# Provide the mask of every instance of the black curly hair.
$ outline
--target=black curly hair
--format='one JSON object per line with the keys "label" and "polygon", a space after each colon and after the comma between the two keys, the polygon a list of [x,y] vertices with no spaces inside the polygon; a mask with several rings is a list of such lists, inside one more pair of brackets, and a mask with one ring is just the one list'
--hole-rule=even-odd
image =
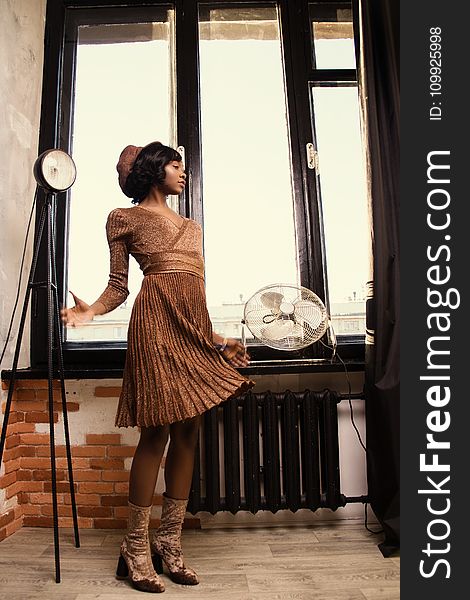
{"label": "black curly hair", "polygon": [[139,204],[149,193],[152,186],[163,182],[165,178],[165,166],[172,161],[182,161],[181,155],[174,149],[159,142],[153,142],[143,147],[139,153],[126,180],[125,187],[125,193],[132,198],[132,203]]}

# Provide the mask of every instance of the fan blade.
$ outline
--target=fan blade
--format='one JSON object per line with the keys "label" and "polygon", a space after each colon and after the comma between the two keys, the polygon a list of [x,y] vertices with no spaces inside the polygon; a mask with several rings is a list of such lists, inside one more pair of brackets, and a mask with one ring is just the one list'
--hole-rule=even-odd
{"label": "fan blade", "polygon": [[284,299],[283,295],[279,293],[270,291],[261,294],[260,299],[264,306],[278,312],[280,305]]}
{"label": "fan blade", "polygon": [[300,300],[294,304],[294,318],[300,318],[304,321],[308,323],[313,329],[317,328],[320,324],[326,317],[326,310],[324,311],[321,306],[313,302],[306,300]]}
{"label": "fan blade", "polygon": [[270,324],[266,327],[261,330],[262,335],[267,339],[273,341],[278,341],[282,339],[291,335],[294,329],[294,322],[290,320],[277,320]]}

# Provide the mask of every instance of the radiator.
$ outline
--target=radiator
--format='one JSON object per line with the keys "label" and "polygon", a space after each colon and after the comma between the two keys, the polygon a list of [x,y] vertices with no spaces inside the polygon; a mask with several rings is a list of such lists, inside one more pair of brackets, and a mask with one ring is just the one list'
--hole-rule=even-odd
{"label": "radiator", "polygon": [[287,390],[281,393],[266,392],[260,393],[249,392],[237,398],[233,398],[204,413],[200,431],[188,511],[194,514],[199,511],[207,511],[213,514],[219,511],[229,511],[234,514],[241,510],[255,513],[260,510],[275,512],[281,509],[297,510],[303,508],[314,510],[323,506],[334,510],[345,505],[345,498],[340,492],[340,483],[337,406],[340,396],[331,390],[295,392]]}

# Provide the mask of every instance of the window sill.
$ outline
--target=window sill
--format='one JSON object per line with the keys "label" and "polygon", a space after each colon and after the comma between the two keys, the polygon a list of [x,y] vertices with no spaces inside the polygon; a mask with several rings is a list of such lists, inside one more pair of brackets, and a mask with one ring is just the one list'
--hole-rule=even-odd
{"label": "window sill", "polygon": [[[252,361],[248,367],[239,370],[239,372],[247,376],[262,375],[270,375],[304,373],[328,373],[344,372],[344,366],[339,362],[332,363],[329,359],[301,359],[297,360],[290,360]],[[122,379],[123,370],[119,368],[82,368],[78,367],[65,369],[64,375],[66,379]],[[28,368],[16,370],[16,380],[31,379],[47,379],[48,375],[47,369],[37,369]],[[364,361],[351,359],[344,361],[348,372],[364,371],[365,366]],[[12,370],[3,370],[0,378],[4,381],[12,380]],[[54,379],[58,379],[58,374],[54,373]]]}

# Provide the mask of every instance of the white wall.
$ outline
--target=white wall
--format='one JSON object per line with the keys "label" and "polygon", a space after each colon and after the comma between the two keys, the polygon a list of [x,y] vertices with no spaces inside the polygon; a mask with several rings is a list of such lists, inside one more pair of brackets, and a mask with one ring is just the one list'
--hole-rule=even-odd
{"label": "white wall", "polygon": [[[37,155],[42,81],[44,30],[46,0],[0,0],[0,225],[0,352],[4,346],[15,299],[22,251],[26,229],[36,185],[32,174],[32,168]],[[16,343],[16,332],[31,260],[32,246],[30,242],[26,259],[19,305],[13,331],[14,337],[9,342],[1,369],[10,368]],[[20,358],[20,367],[29,366],[29,321],[27,321]]]}

